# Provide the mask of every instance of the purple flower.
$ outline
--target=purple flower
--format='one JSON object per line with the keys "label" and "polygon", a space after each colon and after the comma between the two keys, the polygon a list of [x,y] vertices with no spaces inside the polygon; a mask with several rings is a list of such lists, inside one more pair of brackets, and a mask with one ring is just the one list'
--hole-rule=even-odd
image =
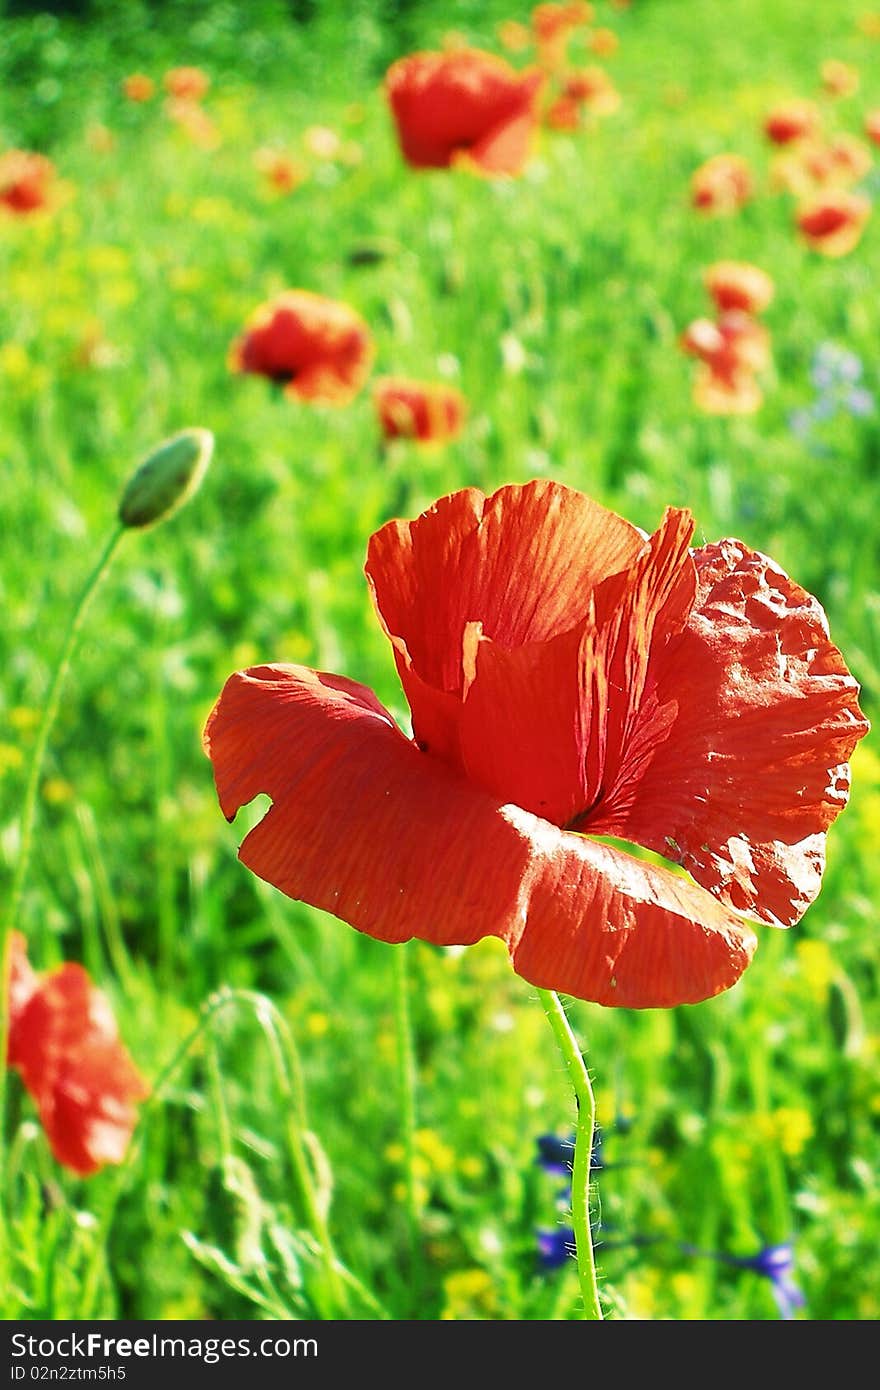
{"label": "purple flower", "polygon": [[538,1260],[540,1268],[545,1271],[551,1271],[562,1267],[568,1259],[576,1255],[575,1235],[572,1227],[560,1226],[551,1230],[541,1229],[537,1230]]}
{"label": "purple flower", "polygon": [[714,1259],[740,1269],[748,1269],[770,1280],[773,1294],[781,1319],[794,1320],[797,1309],[804,1307],[806,1302],[805,1296],[796,1283],[794,1277],[795,1262],[793,1244],[788,1241],[764,1247],[753,1256],[735,1256],[722,1252],[704,1251],[685,1243],[679,1247],[683,1253],[693,1256]]}

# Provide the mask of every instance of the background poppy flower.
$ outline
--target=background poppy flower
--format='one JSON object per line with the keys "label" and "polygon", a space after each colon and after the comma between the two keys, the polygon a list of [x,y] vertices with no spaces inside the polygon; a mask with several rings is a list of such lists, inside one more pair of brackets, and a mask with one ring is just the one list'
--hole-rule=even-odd
{"label": "background poppy flower", "polygon": [[127,99],[136,103],[146,102],[153,97],[155,90],[155,84],[149,76],[141,73],[134,73],[124,79],[122,85],[123,93]]}
{"label": "background poppy flower", "polygon": [[836,59],[829,59],[822,63],[820,71],[822,86],[825,92],[834,97],[843,97],[851,95],[857,91],[859,86],[859,72],[851,65]]}
{"label": "background poppy flower", "polygon": [[0,156],[0,205],[15,215],[26,215],[46,208],[50,199],[50,187],[55,176],[55,170],[51,161],[44,156],[30,151],[10,150]]}
{"label": "background poppy flower", "polygon": [[543,3],[534,7],[531,16],[531,24],[542,63],[549,67],[556,67],[564,61],[569,41],[574,32],[580,27],[591,22],[594,17],[593,5],[585,3]]}
{"label": "background poppy flower", "polygon": [[719,374],[740,369],[759,371],[769,364],[769,336],[765,328],[746,313],[732,310],[721,314],[717,320],[700,319],[693,322],[682,335],[681,344],[684,350],[699,358]]}
{"label": "background poppy flower", "polygon": [[722,153],[709,159],[694,172],[691,183],[691,196],[694,207],[705,212],[720,214],[728,214],[735,211],[751,198],[753,191],[752,175],[747,161],[739,155]]}
{"label": "background poppy flower", "polygon": [[813,103],[804,101],[793,101],[781,104],[773,108],[767,115],[764,122],[764,133],[774,144],[784,145],[814,135],[818,129],[820,121],[819,114]]}
{"label": "background poppy flower", "polygon": [[417,53],[396,61],[386,74],[385,89],[405,160],[415,168],[440,168],[462,162],[487,175],[518,175],[524,167],[537,120],[537,98],[544,77],[534,69],[519,74],[502,59],[479,50],[459,50],[440,53]]}
{"label": "background poppy flower", "polygon": [[764,369],[770,361],[768,332],[748,314],[738,310],[729,310],[719,315],[718,320],[698,319],[688,326],[680,339],[683,350],[699,358],[701,365],[695,377],[693,396],[698,408],[712,414],[751,414],[761,406],[763,396],[754,374]]}
{"label": "background poppy flower", "polygon": [[307,178],[307,170],[302,164],[280,151],[265,147],[257,150],[254,155],[254,164],[271,188],[278,193],[288,193],[297,188]]}
{"label": "background poppy flower", "polygon": [[620,107],[620,95],[606,72],[597,65],[570,73],[566,78],[563,89],[565,97],[575,101],[596,114],[612,114]]}
{"label": "background poppy flower", "polygon": [[801,206],[796,215],[797,225],[802,235],[812,248],[829,257],[838,257],[846,254],[854,248],[860,239],[870,213],[871,204],[866,197],[843,190],[829,190]]}
{"label": "background poppy flower", "polygon": [[398,378],[383,378],[378,381],[374,389],[374,402],[385,439],[408,438],[427,443],[446,442],[459,434],[464,422],[466,407],[464,397],[457,389],[443,383],[426,383]]}
{"label": "background poppy flower", "polygon": [[723,261],[709,266],[704,275],[705,286],[720,312],[738,310],[746,313],[755,314],[762,312],[772,300],[774,288],[772,279],[760,268],[745,262]]}
{"label": "background poppy flower", "polygon": [[24,939],[17,933],[13,936],[8,1064],[18,1070],[26,1088],[36,1102],[54,1157],[79,1175],[89,1175],[105,1164],[122,1162],[137,1120],[136,1103],[146,1098],[148,1089],[121,1042],[109,1003],[80,965],[65,964],[43,976],[36,975],[28,963]]}
{"label": "background poppy flower", "polygon": [[373,357],[373,348],[369,330],[361,318],[348,306],[305,290],[290,290],[257,309],[230,350],[229,363],[233,370],[245,373],[256,373],[284,386],[286,394],[321,404],[344,405],[361,389],[369,373]]}
{"label": "background poppy flower", "polygon": [[561,95],[553,100],[547,109],[545,119],[548,127],[555,130],[570,132],[578,130],[581,125],[581,103],[572,97]]}
{"label": "background poppy flower", "polygon": [[194,66],[182,66],[170,70],[165,73],[163,81],[166,92],[174,99],[195,102],[200,101],[206,94],[210,86],[210,79],[202,69]]}
{"label": "background poppy flower", "polygon": [[[740,913],[783,926],[797,920],[820,889],[825,831],[847,799],[847,758],[867,727],[857,705],[857,686],[830,640],[820,605],[767,559],[733,539],[689,551],[693,520],[687,511],[669,510],[652,538],[580,493],[542,479],[486,496],[470,488],[442,499],[413,522],[389,521],[370,540],[365,573],[412,712],[413,739],[407,738],[370,690],[348,679],[295,666],[260,666],[230,676],[204,732],[222,809],[228,818],[260,792],[272,797],[273,807],[240,846],[241,861],[267,881],[382,940],[470,944],[489,934],[505,940],[516,971],[531,983],[610,1005],[661,1007],[704,999],[734,984],[752,955],[756,935]],[[690,879],[585,836],[616,836],[679,861]]]}
{"label": "background poppy flower", "polygon": [[496,30],[500,44],[509,52],[524,52],[532,45],[532,34],[529,27],[519,21],[507,20],[499,23]]}
{"label": "background poppy flower", "polygon": [[600,56],[609,57],[614,55],[619,47],[619,39],[615,31],[605,28],[598,28],[593,30],[589,36],[588,43],[590,50]]}

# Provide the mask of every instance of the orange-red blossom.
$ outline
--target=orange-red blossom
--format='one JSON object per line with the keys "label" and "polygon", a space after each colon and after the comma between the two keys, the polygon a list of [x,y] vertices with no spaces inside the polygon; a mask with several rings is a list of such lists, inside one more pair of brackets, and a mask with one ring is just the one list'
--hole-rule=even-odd
{"label": "orange-red blossom", "polygon": [[460,391],[445,383],[423,382],[402,378],[385,377],[378,380],[374,388],[373,399],[382,432],[387,440],[406,438],[427,444],[448,442],[459,434],[463,426],[466,413],[466,403]]}
{"label": "orange-red blossom", "polygon": [[385,89],[404,158],[414,168],[443,168],[460,165],[488,176],[521,174],[531,148],[538,117],[537,102],[544,75],[537,69],[519,73],[501,58],[479,50],[457,49],[452,51],[415,53],[395,62],[386,74]]}
{"label": "orange-red blossom", "polygon": [[[204,739],[226,817],[264,792],[273,806],[240,846],[239,857],[259,877],[380,940],[466,945],[494,935],[506,942],[516,971],[532,984],[610,1005],[662,1008],[708,998],[736,982],[756,949],[755,920],[783,927],[797,921],[820,890],[826,831],[848,798],[848,757],[868,727],[857,705],[858,687],[829,636],[821,605],[766,557],[733,538],[690,550],[694,521],[687,509],[669,509],[652,537],[580,493],[546,479],[485,494],[471,487],[442,498],[414,521],[389,521],[370,539],[365,570],[376,614],[389,640],[413,719],[410,738],[371,690],[348,678],[293,665],[263,665],[231,675],[208,721]],[[617,837],[676,861],[676,870],[637,858],[594,837]]]}
{"label": "orange-red blossom", "polygon": [[320,404],[339,406],[347,404],[365,384],[375,354],[368,327],[356,312],[347,305],[301,289],[286,291],[257,309],[230,350],[228,362],[233,371],[262,375],[284,388],[287,395]]}
{"label": "orange-red blossom", "polygon": [[52,162],[44,156],[35,152],[13,149],[0,155],[0,207],[17,216],[24,216],[44,209],[49,205],[55,172]]}
{"label": "orange-red blossom", "polygon": [[28,963],[25,940],[17,932],[12,939],[8,1065],[16,1069],[35,1102],[55,1159],[81,1176],[89,1175],[105,1165],[122,1162],[138,1118],[136,1106],[149,1092],[120,1039],[110,1004],[80,965],[67,963],[39,977]]}

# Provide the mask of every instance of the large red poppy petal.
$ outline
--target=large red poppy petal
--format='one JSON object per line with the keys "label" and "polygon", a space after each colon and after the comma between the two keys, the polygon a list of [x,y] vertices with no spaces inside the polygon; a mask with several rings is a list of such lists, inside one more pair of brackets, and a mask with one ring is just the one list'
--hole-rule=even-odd
{"label": "large red poppy petal", "polygon": [[756,943],[750,927],[690,881],[554,827],[475,788],[405,738],[369,691],[353,682],[292,666],[267,666],[231,676],[209,720],[205,737],[221,803],[228,818],[260,791],[272,797],[273,807],[240,846],[240,858],[249,868],[290,896],[331,912],[366,934],[394,943],[417,937],[439,944],[470,944],[490,934],[505,939],[517,971],[532,982],[603,1003],[660,1008],[706,998],[733,984],[747,964]]}
{"label": "large red poppy petal", "polygon": [[685,631],[669,645],[655,669],[654,706],[666,712],[667,732],[621,782],[603,817],[590,818],[590,830],[622,836],[675,859],[722,901],[774,925],[788,925],[799,919],[819,890],[823,863],[823,833],[846,803],[849,787],[847,760],[868,726],[857,705],[858,686],[829,637],[824,614],[818,602],[766,558],[733,539],[694,552],[701,590]]}
{"label": "large red poppy petal", "polygon": [[523,486],[505,486],[488,498],[474,488],[446,496],[412,522],[390,521],[371,538],[365,569],[379,618],[398,651],[405,649],[409,664],[423,681],[441,691],[463,692],[463,637],[468,623],[481,622],[483,634],[507,649],[548,640],[574,627],[589,610],[592,588],[631,562],[643,549],[644,539],[635,527],[582,494],[547,480],[535,480]]}
{"label": "large red poppy petal", "polygon": [[590,801],[586,768],[589,722],[585,685],[584,624],[549,641],[507,650],[487,638],[480,638],[476,646],[474,679],[469,687],[459,721],[460,762],[469,780],[496,795],[560,826],[569,823]]}

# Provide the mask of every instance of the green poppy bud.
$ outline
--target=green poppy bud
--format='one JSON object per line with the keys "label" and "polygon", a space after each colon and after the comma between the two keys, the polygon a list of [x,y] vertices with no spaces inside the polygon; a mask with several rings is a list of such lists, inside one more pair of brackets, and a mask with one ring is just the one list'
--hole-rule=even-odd
{"label": "green poppy bud", "polygon": [[213,452],[214,436],[208,429],[189,428],[173,436],[156,447],[139,466],[124,488],[118,510],[119,519],[126,528],[141,528],[150,526],[170,516],[181,507],[200,486]]}

